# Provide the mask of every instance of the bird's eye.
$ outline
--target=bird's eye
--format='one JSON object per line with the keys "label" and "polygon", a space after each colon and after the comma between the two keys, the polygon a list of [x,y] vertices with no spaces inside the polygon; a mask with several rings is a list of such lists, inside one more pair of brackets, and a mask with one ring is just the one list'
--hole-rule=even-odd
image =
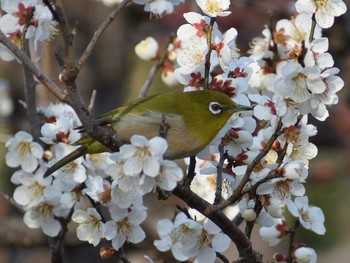
{"label": "bird's eye", "polygon": [[221,113],[222,111],[222,106],[217,102],[212,102],[209,104],[209,108],[210,112],[216,115]]}

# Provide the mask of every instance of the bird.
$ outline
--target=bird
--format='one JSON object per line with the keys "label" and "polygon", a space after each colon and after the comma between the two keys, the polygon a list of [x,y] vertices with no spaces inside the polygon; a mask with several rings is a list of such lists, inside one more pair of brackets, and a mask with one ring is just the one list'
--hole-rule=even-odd
{"label": "bird", "polygon": [[[94,121],[96,125],[103,127],[113,127],[119,140],[124,144],[129,143],[132,135],[141,135],[149,139],[157,136],[161,136],[167,140],[168,146],[163,158],[171,160],[194,156],[207,146],[235,112],[251,110],[250,106],[245,106],[237,104],[229,97],[225,94],[214,90],[200,90],[188,92],[169,92],[152,96],[137,99],[124,106],[116,108],[100,116]],[[43,176],[46,177],[78,158],[87,154],[93,154],[112,151],[88,134],[72,144],[79,147],[47,169]],[[84,133],[82,126],[77,128]]]}

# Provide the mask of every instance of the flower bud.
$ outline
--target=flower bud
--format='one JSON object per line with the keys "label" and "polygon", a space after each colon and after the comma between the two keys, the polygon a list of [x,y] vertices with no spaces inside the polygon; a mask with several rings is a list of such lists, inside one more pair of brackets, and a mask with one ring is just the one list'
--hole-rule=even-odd
{"label": "flower bud", "polygon": [[317,256],[315,252],[312,248],[304,247],[300,247],[302,248],[299,248],[294,252],[295,262],[300,263],[316,263],[317,260]]}
{"label": "flower bud", "polygon": [[165,69],[164,69],[161,74],[161,78],[164,83],[169,86],[173,86],[177,84],[178,84],[178,82],[175,76],[174,71],[169,70]]}
{"label": "flower bud", "polygon": [[135,46],[135,52],[137,56],[143,60],[150,61],[148,60],[152,60],[156,58],[158,53],[158,44],[156,40],[152,37],[148,37],[144,40],[143,40]]}
{"label": "flower bud", "polygon": [[247,209],[243,212],[242,216],[246,221],[251,222],[255,220],[257,216],[255,211],[252,209]]}
{"label": "flower bud", "polygon": [[114,248],[106,246],[105,246],[100,249],[100,254],[101,258],[105,260],[109,259],[117,252]]}
{"label": "flower bud", "polygon": [[281,253],[275,253],[273,256],[273,257],[276,261],[277,262],[283,262],[287,261],[287,256]]}

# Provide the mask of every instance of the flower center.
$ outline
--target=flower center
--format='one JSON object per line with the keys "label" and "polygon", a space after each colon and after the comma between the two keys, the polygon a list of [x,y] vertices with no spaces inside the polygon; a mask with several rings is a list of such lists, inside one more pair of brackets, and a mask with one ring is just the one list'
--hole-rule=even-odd
{"label": "flower center", "polygon": [[204,248],[208,246],[210,246],[211,242],[212,239],[214,235],[210,234],[206,231],[203,229],[201,236],[199,240],[199,244],[200,248]]}
{"label": "flower center", "polygon": [[300,215],[302,219],[306,222],[308,222],[310,219],[308,213],[303,211],[300,211]]}
{"label": "flower center", "polygon": [[317,8],[322,9],[327,8],[329,4],[329,0],[315,0],[315,5],[316,3]]}
{"label": "flower center", "polygon": [[129,222],[127,217],[122,220],[123,221],[118,221],[117,224],[118,229],[118,233],[121,233],[125,235],[125,236],[129,236],[128,235],[131,231],[132,230],[132,226],[130,222]]}
{"label": "flower center", "polygon": [[42,185],[37,182],[36,182],[31,186],[29,188],[32,196],[37,197],[43,196],[43,193],[46,187]]}
{"label": "flower center", "polygon": [[98,192],[97,195],[101,201],[101,202],[105,204],[110,202],[111,200],[111,189],[107,184],[103,184],[104,191]]}
{"label": "flower center", "polygon": [[30,142],[23,141],[21,142],[20,143],[17,148],[18,151],[20,156],[26,156],[31,153],[31,151]]}
{"label": "flower center", "polygon": [[209,13],[216,13],[221,12],[224,10],[219,6],[218,1],[214,0],[208,0],[206,4],[206,8]]}
{"label": "flower center", "polygon": [[37,210],[40,214],[46,218],[51,217],[53,217],[53,207],[52,205],[47,203],[44,203],[39,206],[38,206]]}
{"label": "flower center", "polygon": [[287,194],[288,193],[290,192],[290,186],[288,180],[286,181],[280,181],[276,183],[276,190],[278,194],[279,197],[284,198]]}

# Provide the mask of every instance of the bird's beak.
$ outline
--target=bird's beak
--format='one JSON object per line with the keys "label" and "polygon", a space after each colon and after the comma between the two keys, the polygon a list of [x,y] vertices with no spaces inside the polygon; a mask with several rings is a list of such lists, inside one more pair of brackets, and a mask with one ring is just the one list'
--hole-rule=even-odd
{"label": "bird's beak", "polygon": [[247,111],[252,110],[253,108],[249,106],[239,105],[236,104],[233,108],[232,106],[232,108],[234,112]]}

